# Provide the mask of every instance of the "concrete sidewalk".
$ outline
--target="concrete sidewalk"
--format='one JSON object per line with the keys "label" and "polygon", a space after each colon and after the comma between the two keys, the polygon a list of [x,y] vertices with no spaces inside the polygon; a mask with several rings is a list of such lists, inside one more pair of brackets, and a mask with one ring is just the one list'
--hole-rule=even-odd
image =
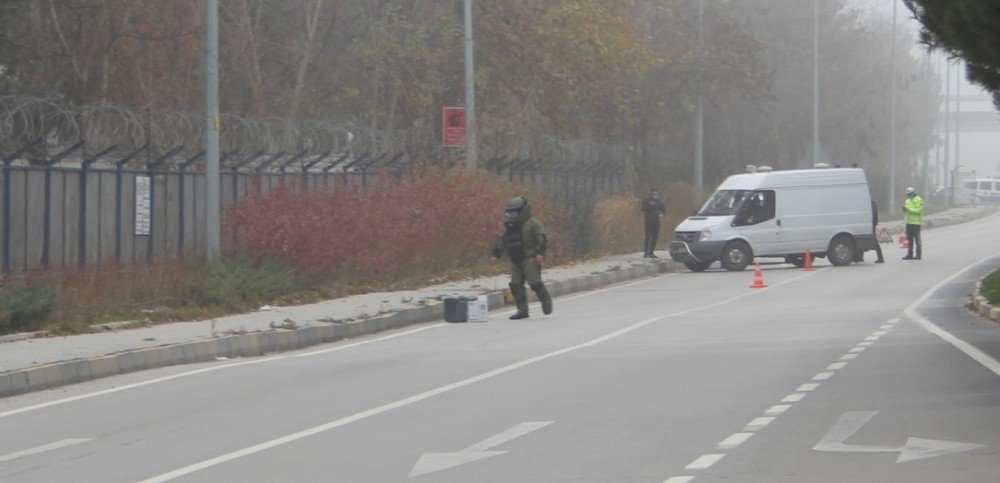
{"label": "concrete sidewalk", "polygon": [[[215,360],[219,358],[252,357],[274,352],[291,350],[411,325],[443,319],[443,296],[488,294],[492,319],[502,317],[496,312],[506,309],[503,293],[510,276],[502,275],[431,286],[417,290],[363,294],[294,307],[263,307],[257,312],[192,322],[181,322],[134,328],[109,325],[104,332],[58,337],[5,336],[0,339],[0,397],[4,397],[119,374],[165,366]],[[604,258],[546,269],[542,275],[552,295],[556,297],[675,270],[678,265],[666,259],[644,259],[637,253]],[[544,317],[536,306],[532,314],[533,319]]]}
{"label": "concrete sidewalk", "polygon": [[[296,307],[265,307],[257,312],[194,322],[182,322],[127,329],[110,326],[104,332],[70,336],[33,338],[25,335],[0,337],[0,397],[4,397],[119,374],[165,366],[215,360],[219,358],[251,357],[336,341],[415,324],[443,320],[443,296],[488,294],[493,321],[502,316],[495,312],[507,309],[503,295],[509,276],[503,275],[432,286],[417,290],[363,294]],[[624,281],[685,269],[680,265],[666,259],[645,259],[637,253],[610,257],[547,269],[542,276],[554,297],[590,290]],[[926,217],[928,229],[974,220],[997,212],[995,207],[956,209]],[[898,220],[885,223],[889,227],[903,226]],[[533,318],[542,318],[540,310],[535,306]],[[558,298],[554,309],[560,310]]]}

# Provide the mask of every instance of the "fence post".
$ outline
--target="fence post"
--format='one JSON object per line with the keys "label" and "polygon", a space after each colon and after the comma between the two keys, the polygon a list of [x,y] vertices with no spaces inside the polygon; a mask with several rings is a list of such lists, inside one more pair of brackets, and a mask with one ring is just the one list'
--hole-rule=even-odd
{"label": "fence post", "polygon": [[86,267],[87,213],[87,185],[90,166],[101,157],[117,149],[117,144],[110,147],[81,162],[81,169],[79,173],[79,192],[78,235],[78,265],[81,270]]}
{"label": "fence post", "polygon": [[312,167],[326,159],[333,151],[326,151],[318,156],[318,157],[307,163],[304,163],[302,167],[304,189],[309,190],[309,171]]}
{"label": "fence post", "polygon": [[162,156],[146,165],[150,179],[150,219],[146,258],[148,263],[152,263],[154,256],[154,243],[156,231],[155,226],[155,211],[156,207],[155,198],[156,193],[155,186],[155,180],[156,168],[163,163],[178,154],[185,147],[182,145],[172,149]]}
{"label": "fence post", "polygon": [[11,273],[10,229],[11,207],[11,166],[14,160],[26,152],[42,143],[42,139],[40,138],[24,146],[10,156],[2,158],[3,166],[4,189],[2,218],[3,230],[3,274],[8,275]]}
{"label": "fence post", "polygon": [[343,183],[345,188],[349,187],[348,186],[348,178],[347,170],[365,160],[369,158],[369,153],[365,152],[357,158],[349,162],[343,166],[342,171]]}
{"label": "fence post", "polygon": [[[329,181],[330,171],[340,164],[342,162],[347,159],[351,155],[348,153],[344,153],[341,157],[337,159],[327,166],[323,168],[324,178],[324,188],[327,189],[329,188]],[[336,179],[334,176],[334,189],[336,186]]]}
{"label": "fence post", "polygon": [[149,143],[146,143],[135,151],[115,163],[116,169],[116,175],[115,184],[116,188],[115,213],[115,248],[116,264],[121,265],[121,249],[122,227],[121,211],[122,203],[122,177],[124,165],[149,148]]}
{"label": "fence post", "polygon": [[388,155],[384,154],[380,156],[369,162],[368,162],[361,166],[362,176],[362,180],[361,187],[363,192],[366,186],[367,182],[367,173],[369,168],[376,165],[383,159]]}
{"label": "fence post", "polygon": [[185,186],[186,169],[205,155],[204,149],[178,166],[179,177],[178,198],[179,225],[178,234],[178,243],[177,254],[178,258],[183,258],[184,245],[186,233],[185,224],[186,219],[184,202],[186,193]]}
{"label": "fence post", "polygon": [[51,173],[53,165],[59,162],[84,145],[84,141],[81,141],[44,163],[44,193],[43,232],[42,261],[43,268],[47,270],[49,267],[50,254],[51,208]]}
{"label": "fence post", "polygon": [[238,197],[238,180],[239,170],[243,167],[259,158],[264,152],[263,150],[259,150],[249,157],[241,161],[236,162],[231,166],[232,176],[232,201],[234,204]]}

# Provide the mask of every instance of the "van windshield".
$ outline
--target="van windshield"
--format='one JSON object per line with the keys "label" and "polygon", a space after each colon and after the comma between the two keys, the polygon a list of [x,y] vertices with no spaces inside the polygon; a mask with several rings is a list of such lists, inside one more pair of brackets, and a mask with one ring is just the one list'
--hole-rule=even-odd
{"label": "van windshield", "polygon": [[697,214],[699,216],[721,216],[734,215],[745,200],[749,197],[752,192],[751,190],[718,190],[708,200]]}

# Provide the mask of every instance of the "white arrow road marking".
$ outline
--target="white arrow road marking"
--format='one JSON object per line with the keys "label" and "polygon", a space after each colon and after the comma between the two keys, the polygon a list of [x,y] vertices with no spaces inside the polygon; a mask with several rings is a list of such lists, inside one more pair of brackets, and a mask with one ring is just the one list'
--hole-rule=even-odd
{"label": "white arrow road marking", "polygon": [[475,461],[506,453],[508,451],[487,451],[489,449],[542,428],[552,423],[550,420],[541,422],[527,422],[521,423],[509,429],[457,452],[447,453],[425,453],[418,461],[409,475],[410,478],[458,466]]}
{"label": "white arrow road marking", "polygon": [[67,439],[29,449],[1,456],[0,457],[0,462],[8,462],[23,457],[30,456],[86,442],[93,440],[93,438],[76,438],[72,439]]}
{"label": "white arrow road marking", "polygon": [[850,445],[843,443],[876,415],[879,411],[846,412],[819,442],[813,449],[817,451],[834,452],[866,453],[885,452],[899,452],[900,456],[896,459],[896,463],[903,463],[921,459],[974,450],[985,447],[984,445],[909,437],[905,446],[896,447],[888,446],[874,446]]}

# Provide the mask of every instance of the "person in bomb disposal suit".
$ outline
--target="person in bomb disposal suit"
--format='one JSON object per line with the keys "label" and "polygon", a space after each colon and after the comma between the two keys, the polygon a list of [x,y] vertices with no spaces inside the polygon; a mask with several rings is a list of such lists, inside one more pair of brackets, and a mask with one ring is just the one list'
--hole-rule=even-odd
{"label": "person in bomb disposal suit", "polygon": [[506,253],[511,262],[511,281],[509,285],[517,307],[517,312],[509,318],[513,320],[529,318],[527,294],[524,284],[527,283],[535,293],[542,306],[543,313],[547,315],[552,313],[553,309],[552,299],[541,279],[541,271],[547,246],[547,239],[542,223],[532,216],[530,205],[525,197],[519,196],[507,202],[505,210],[504,230],[492,253],[498,259]]}
{"label": "person in bomb disposal suit", "polygon": [[660,197],[658,190],[653,189],[650,193],[650,196],[641,202],[640,210],[645,216],[644,258],[658,258],[654,253],[660,229],[660,220],[666,212],[665,206]]}

